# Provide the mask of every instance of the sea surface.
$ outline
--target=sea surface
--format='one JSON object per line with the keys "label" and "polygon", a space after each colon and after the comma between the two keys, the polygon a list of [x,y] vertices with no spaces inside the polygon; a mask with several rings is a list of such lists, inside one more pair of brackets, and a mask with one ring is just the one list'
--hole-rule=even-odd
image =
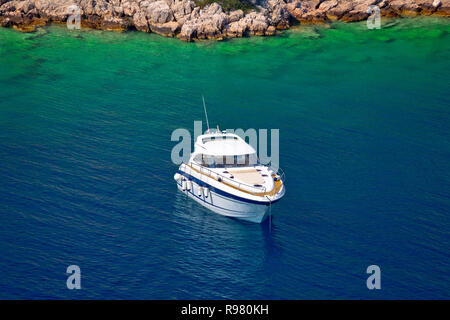
{"label": "sea surface", "polygon": [[[399,20],[382,20],[382,30],[368,30],[365,23],[300,26],[274,37],[256,37],[219,42],[188,43],[139,32],[119,33],[89,30],[71,31],[62,26],[52,26],[27,34],[0,27],[0,299],[420,299],[450,299],[450,23],[448,19],[418,18]],[[173,176],[178,166],[171,161],[172,131],[180,127],[193,131],[195,120],[204,120],[201,95],[206,98],[210,123],[223,129],[280,129],[280,165],[286,173],[286,195],[273,209],[274,219],[261,224],[246,223],[214,214],[177,191]],[[67,290],[67,266],[78,265],[81,270],[81,290]],[[367,269],[372,264],[381,268],[381,290],[366,289]]]}

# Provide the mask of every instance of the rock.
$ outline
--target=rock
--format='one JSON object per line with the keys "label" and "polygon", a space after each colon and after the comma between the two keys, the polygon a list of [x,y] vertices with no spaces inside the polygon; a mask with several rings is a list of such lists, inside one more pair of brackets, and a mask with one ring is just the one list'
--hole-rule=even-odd
{"label": "rock", "polygon": [[193,23],[188,22],[184,24],[183,25],[180,32],[178,36],[180,40],[188,41],[189,42],[195,40],[193,39],[197,37],[197,26]]}
{"label": "rock", "polygon": [[248,13],[243,19],[247,25],[247,29],[249,34],[252,35],[262,36],[266,34],[266,31],[269,26],[268,19],[267,17],[260,13],[252,12]]}
{"label": "rock", "polygon": [[13,27],[15,30],[23,32],[28,33],[36,31],[36,26],[32,25],[26,25],[20,24],[22,25],[13,25]]}
{"label": "rock", "polygon": [[344,14],[341,18],[342,21],[349,22],[354,22],[363,20],[368,18],[369,14],[366,12],[358,10],[352,10],[347,13]]}
{"label": "rock", "polygon": [[194,9],[196,4],[192,1],[187,0],[189,1],[184,0],[180,1],[176,0],[171,6],[171,9],[175,18],[177,22],[183,23],[190,15]]}
{"label": "rock", "polygon": [[33,9],[35,8],[34,2],[33,4],[31,1],[15,1],[15,3],[16,11],[20,11],[22,13],[27,13]]}
{"label": "rock", "polygon": [[144,12],[140,11],[139,11],[135,13],[133,17],[133,22],[136,29],[140,31],[149,32],[150,29],[148,23],[147,18]]}
{"label": "rock", "polygon": [[[442,15],[449,16],[450,7],[449,9],[450,0],[445,0],[443,3],[439,0],[417,0],[405,1],[397,0],[389,1],[387,8],[388,13],[393,13],[398,16],[410,16],[423,15],[438,14],[442,11],[444,14]],[[447,8],[441,8],[445,6],[445,2],[447,4]]]}
{"label": "rock", "polygon": [[228,16],[223,11],[220,5],[216,3],[213,3],[200,10],[193,10],[189,19],[186,20],[182,26],[179,38],[186,41],[191,41],[195,38],[200,39],[214,39],[219,40],[223,39],[223,35],[222,31],[226,24]]}
{"label": "rock", "polygon": [[230,11],[228,18],[228,22],[231,23],[238,21],[244,17],[244,12],[241,10]]}
{"label": "rock", "polygon": [[439,0],[440,4],[435,3],[438,5],[434,7],[435,9],[436,10],[432,13],[435,15],[437,15],[447,17],[450,15],[450,0],[442,0],[444,1],[440,1]]}
{"label": "rock", "polygon": [[223,13],[222,7],[217,3],[213,3],[211,4],[205,7],[205,8],[201,10],[201,15],[206,17],[208,16],[212,16],[219,13]]}
{"label": "rock", "polygon": [[[299,21],[305,23],[314,23],[329,20],[341,20],[350,22],[364,20],[368,18],[367,10],[370,5],[378,5],[382,15],[391,16],[404,16],[419,15],[438,14],[442,11],[444,16],[448,16],[450,12],[448,7],[442,10],[438,9],[441,0],[349,0],[345,1],[331,0],[308,0],[306,1],[292,0],[286,6],[289,13]],[[450,2],[449,0],[445,0],[446,3]]]}
{"label": "rock", "polygon": [[276,31],[276,28],[273,26],[269,26],[266,31],[266,35],[274,35]]}
{"label": "rock", "polygon": [[178,36],[181,40],[191,41],[198,39],[223,39],[223,37],[241,37],[247,35],[273,35],[277,29],[287,29],[294,19],[302,23],[321,23],[332,20],[357,21],[367,19],[368,15],[367,10],[370,5],[379,5],[382,15],[389,16],[430,15],[450,16],[450,0],[249,0],[258,8],[246,14],[240,9],[225,13],[219,3],[213,3],[201,8],[191,0],[0,0],[0,25],[24,31],[34,30],[35,26],[42,25],[52,21],[65,22],[69,16],[68,7],[76,3],[80,8],[82,27],[119,31],[131,28],[146,32],[153,32],[166,36]]}
{"label": "rock", "polygon": [[150,28],[152,32],[165,36],[171,37],[175,37],[179,30],[179,26],[178,22],[174,21],[172,21],[165,23],[161,24],[149,23]]}
{"label": "rock", "polygon": [[102,29],[106,30],[115,31],[123,31],[127,30],[132,24],[132,22],[128,19],[117,17],[106,17],[102,22]]}
{"label": "rock", "polygon": [[292,16],[299,21],[305,23],[322,22],[327,18],[323,11],[318,10],[319,7],[322,1],[320,0],[314,0],[304,1],[294,0],[292,3],[288,4],[286,8]]}
{"label": "rock", "polygon": [[[328,10],[323,10],[324,13],[327,18],[328,19],[332,20],[336,20],[341,19],[347,16],[347,21],[350,21],[352,14],[350,14],[354,7],[354,2],[350,2],[346,1],[348,2],[338,2],[337,5],[333,6]],[[353,15],[355,14],[354,12]]]}
{"label": "rock", "polygon": [[224,32],[226,36],[231,38],[238,37],[242,37],[246,34],[247,30],[247,26],[246,22],[242,20],[238,20],[238,21],[231,22],[226,28]]}
{"label": "rock", "polygon": [[281,0],[268,0],[266,4],[267,11],[267,15],[269,18],[270,24],[277,27],[277,29],[285,29],[289,28],[289,24],[290,14],[288,10],[287,6],[285,2]]}
{"label": "rock", "polygon": [[163,24],[174,20],[174,17],[173,12],[165,1],[157,1],[152,3],[151,3],[147,6],[145,10],[149,23],[159,24]]}
{"label": "rock", "polygon": [[123,14],[129,17],[132,17],[140,10],[139,7],[138,3],[133,1],[124,0],[122,3]]}

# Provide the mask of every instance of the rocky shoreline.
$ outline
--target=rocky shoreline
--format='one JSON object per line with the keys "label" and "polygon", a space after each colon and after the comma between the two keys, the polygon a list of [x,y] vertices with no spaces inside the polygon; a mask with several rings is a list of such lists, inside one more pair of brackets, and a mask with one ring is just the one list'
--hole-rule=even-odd
{"label": "rocky shoreline", "polygon": [[450,13],[450,0],[274,0],[249,0],[255,9],[245,13],[241,10],[224,12],[220,4],[214,3],[201,7],[191,0],[0,0],[0,25],[6,27],[11,27],[24,32],[34,31],[36,27],[46,25],[53,22],[65,23],[69,16],[68,7],[75,4],[81,9],[81,27],[116,31],[133,30],[156,33],[164,36],[175,37],[187,41],[193,41],[199,39],[221,39],[256,35],[261,36],[275,34],[277,30],[287,29],[295,23],[321,23],[338,20],[350,22],[364,20],[369,17],[368,8],[372,5],[378,5],[382,16],[400,17],[404,16],[433,15],[448,17]]}

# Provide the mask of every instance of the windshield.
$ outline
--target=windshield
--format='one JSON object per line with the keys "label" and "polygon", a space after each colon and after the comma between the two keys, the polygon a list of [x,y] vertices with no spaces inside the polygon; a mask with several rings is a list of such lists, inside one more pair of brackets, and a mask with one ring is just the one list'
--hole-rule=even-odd
{"label": "windshield", "polygon": [[256,153],[241,155],[229,156],[215,156],[199,154],[194,159],[194,161],[206,167],[213,168],[217,168],[240,167],[244,167],[253,166],[259,164],[259,162]]}

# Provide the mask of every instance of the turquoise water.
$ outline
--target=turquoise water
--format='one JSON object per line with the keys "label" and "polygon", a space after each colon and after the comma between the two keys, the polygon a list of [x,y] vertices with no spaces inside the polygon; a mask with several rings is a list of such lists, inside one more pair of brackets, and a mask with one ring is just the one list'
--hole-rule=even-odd
{"label": "turquoise water", "polygon": [[[223,42],[187,43],[138,32],[118,33],[87,30],[69,31],[61,26],[48,27],[30,35],[0,28],[0,271],[0,298],[187,299],[310,299],[449,298],[450,200],[450,132],[449,128],[450,42],[448,19],[409,19],[383,21],[382,30],[367,30],[365,24],[334,24],[331,28],[307,26],[290,30],[276,37],[239,39]],[[287,195],[275,206],[273,224],[249,224],[215,215],[177,192],[173,176],[177,168],[170,160],[172,130],[179,128],[193,129],[193,121],[202,119],[201,93],[205,95],[211,124],[226,128],[280,128],[280,164],[287,176]],[[81,266],[82,290],[67,290],[65,269],[73,263]],[[366,288],[367,265],[380,265],[382,289],[370,291]]]}

